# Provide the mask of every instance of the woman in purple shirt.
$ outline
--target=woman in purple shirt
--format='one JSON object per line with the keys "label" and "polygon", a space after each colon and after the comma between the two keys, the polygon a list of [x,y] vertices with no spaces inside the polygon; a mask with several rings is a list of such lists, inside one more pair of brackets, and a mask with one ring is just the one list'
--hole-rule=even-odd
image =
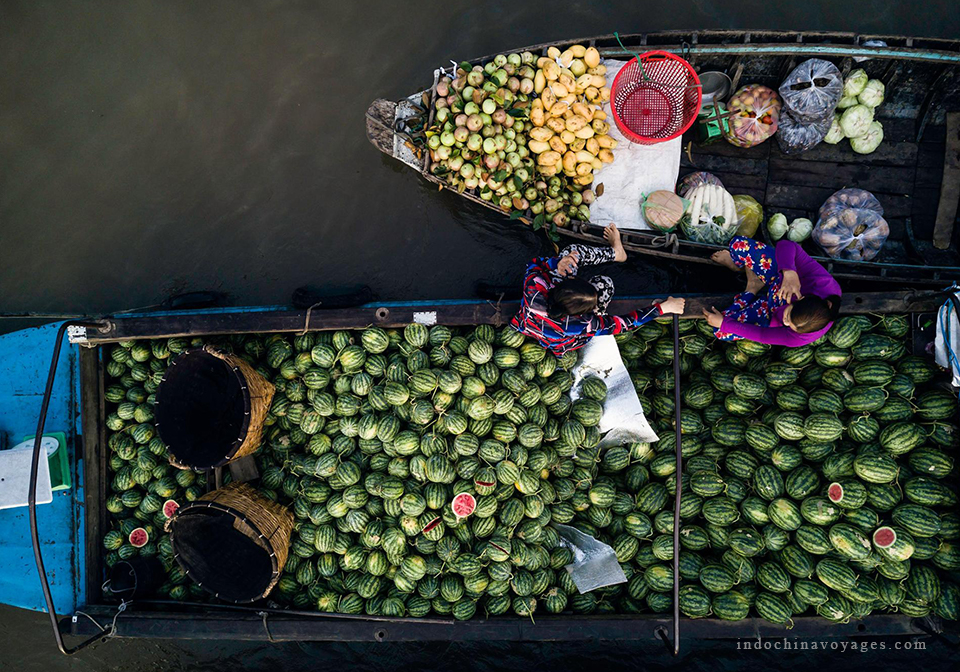
{"label": "woman in purple shirt", "polygon": [[762,343],[795,347],[811,343],[826,334],[839,312],[842,291],[836,280],[798,244],[787,240],[780,240],[775,248],[753,239],[737,236],[731,240],[728,251],[717,252],[711,257],[715,262],[737,271],[746,270],[747,288],[735,297],[733,305],[721,313],[714,308],[702,312],[720,340],[735,340],[746,339]]}

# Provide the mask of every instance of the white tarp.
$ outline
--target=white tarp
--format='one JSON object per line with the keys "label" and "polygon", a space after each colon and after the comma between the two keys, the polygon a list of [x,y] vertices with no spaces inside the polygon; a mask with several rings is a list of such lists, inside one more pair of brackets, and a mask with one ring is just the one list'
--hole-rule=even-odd
{"label": "white tarp", "polygon": [[580,361],[573,371],[574,383],[569,395],[573,401],[579,398],[579,384],[585,377],[594,376],[603,379],[607,387],[607,396],[602,417],[598,427],[603,436],[599,447],[617,446],[633,442],[657,442],[659,438],[647,421],[631,378],[623,362],[614,335],[595,336],[582,348]]}
{"label": "white tarp", "polygon": [[[594,177],[594,190],[600,183],[604,185],[603,193],[590,207],[591,212],[590,223],[604,225],[614,222],[620,229],[651,230],[641,213],[640,206],[645,195],[657,190],[674,191],[679,174],[682,137],[651,145],[637,144],[625,138],[618,129],[608,102],[603,105],[610,128],[609,135],[619,143],[614,151],[615,159],[612,164],[606,164]],[[626,62],[608,59],[603,62],[607,69],[606,77],[608,85],[612,87],[613,79]]]}
{"label": "white tarp", "polygon": [[[935,352],[936,364],[952,370],[952,382],[955,387],[960,387],[960,318],[952,301],[948,300],[939,310],[936,329]],[[960,298],[960,291],[954,295]]]}

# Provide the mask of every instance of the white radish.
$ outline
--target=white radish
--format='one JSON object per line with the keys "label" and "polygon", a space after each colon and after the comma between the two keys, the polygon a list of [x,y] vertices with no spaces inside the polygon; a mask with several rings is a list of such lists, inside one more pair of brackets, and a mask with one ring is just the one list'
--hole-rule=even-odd
{"label": "white radish", "polygon": [[698,225],[704,194],[705,186],[701,186],[694,191],[691,207],[691,222],[694,226]]}

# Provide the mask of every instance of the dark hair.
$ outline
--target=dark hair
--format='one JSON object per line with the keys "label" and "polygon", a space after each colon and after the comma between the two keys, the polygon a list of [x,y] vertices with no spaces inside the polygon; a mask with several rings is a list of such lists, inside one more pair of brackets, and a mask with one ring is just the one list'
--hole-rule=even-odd
{"label": "dark hair", "polygon": [[839,312],[841,297],[836,295],[831,295],[825,299],[815,295],[807,296],[792,304],[793,308],[790,317],[791,322],[798,333],[809,333],[818,331],[837,319]]}
{"label": "dark hair", "polygon": [[595,287],[585,280],[578,278],[571,278],[560,282],[551,288],[547,294],[547,311],[551,318],[557,319],[568,316],[581,315],[592,312],[597,307],[598,293]]}

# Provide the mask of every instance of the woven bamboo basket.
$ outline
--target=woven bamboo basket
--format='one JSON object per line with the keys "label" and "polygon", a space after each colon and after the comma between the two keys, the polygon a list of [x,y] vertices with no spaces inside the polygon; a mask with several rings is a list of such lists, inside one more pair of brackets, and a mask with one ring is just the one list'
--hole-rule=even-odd
{"label": "woven bamboo basket", "polygon": [[275,387],[240,357],[206,346],[186,351],[171,362],[156,392],[155,423],[161,439],[167,444],[174,464],[179,467],[203,471],[221,466],[255,451],[261,443],[264,422],[272,403]]}
{"label": "woven bamboo basket", "polygon": [[248,484],[235,482],[204,495],[197,500],[180,508],[166,525],[170,535],[175,559],[189,577],[201,587],[222,600],[236,603],[252,602],[267,596],[278,581],[288,556],[294,516],[287,508],[262,496]]}

